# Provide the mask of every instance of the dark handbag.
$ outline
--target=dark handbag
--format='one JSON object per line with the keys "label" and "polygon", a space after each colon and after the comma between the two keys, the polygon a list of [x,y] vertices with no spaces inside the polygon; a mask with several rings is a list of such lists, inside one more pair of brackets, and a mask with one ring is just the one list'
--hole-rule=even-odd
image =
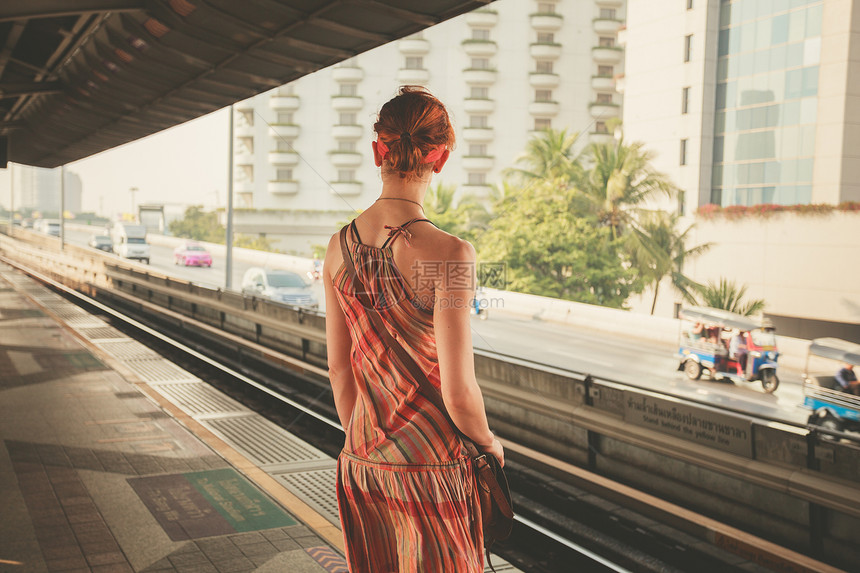
{"label": "dark handbag", "polygon": [[448,413],[441,395],[427,378],[423,371],[409,354],[391,335],[383,323],[381,317],[369,297],[361,280],[357,275],[346,241],[347,226],[340,231],[341,248],[346,269],[353,283],[357,297],[366,310],[376,332],[418,383],[422,393],[439,408],[457,432],[473,463],[476,486],[480,501],[485,550],[489,561],[489,549],[496,540],[505,540],[511,535],[514,517],[510,492],[506,477],[499,461],[493,456],[481,452],[473,441],[459,431]]}

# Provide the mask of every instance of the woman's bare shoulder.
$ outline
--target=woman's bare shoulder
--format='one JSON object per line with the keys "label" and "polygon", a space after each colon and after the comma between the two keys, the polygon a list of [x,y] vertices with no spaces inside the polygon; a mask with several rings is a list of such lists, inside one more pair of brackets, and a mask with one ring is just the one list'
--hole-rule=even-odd
{"label": "woman's bare shoulder", "polygon": [[476,257],[474,248],[471,243],[434,226],[428,223],[423,225],[422,231],[426,230],[427,241],[423,241],[424,250],[430,252],[436,257],[442,260],[449,261],[474,261]]}

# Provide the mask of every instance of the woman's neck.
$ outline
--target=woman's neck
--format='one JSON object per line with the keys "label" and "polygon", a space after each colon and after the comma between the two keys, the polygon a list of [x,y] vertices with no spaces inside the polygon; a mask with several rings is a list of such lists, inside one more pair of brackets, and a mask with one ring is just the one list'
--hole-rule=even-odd
{"label": "woman's neck", "polygon": [[430,182],[429,179],[420,179],[408,180],[402,179],[396,174],[391,176],[383,177],[383,183],[380,198],[397,198],[412,201],[420,205],[423,203],[426,192]]}

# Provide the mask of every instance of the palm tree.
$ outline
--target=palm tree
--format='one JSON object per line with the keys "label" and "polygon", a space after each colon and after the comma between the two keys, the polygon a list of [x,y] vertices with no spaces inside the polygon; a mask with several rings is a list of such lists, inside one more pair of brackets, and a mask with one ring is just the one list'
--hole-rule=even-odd
{"label": "palm tree", "polygon": [[698,290],[705,305],[711,307],[725,310],[745,316],[749,316],[762,312],[765,306],[765,302],[762,298],[750,301],[743,301],[748,287],[744,285],[738,287],[731,281],[721,277],[718,284],[709,281],[706,286],[700,286]]}
{"label": "palm tree", "polygon": [[691,225],[681,232],[678,228],[679,215],[658,211],[643,214],[636,225],[631,226],[626,242],[630,253],[631,263],[640,270],[641,275],[653,285],[653,298],[650,314],[654,315],[660,284],[665,276],[670,276],[672,286],[686,302],[697,304],[695,294],[702,286],[682,273],[684,262],[704,253],[711,248],[712,242],[687,248],[688,235],[695,225]]}
{"label": "palm tree", "polygon": [[507,169],[504,174],[521,179],[523,183],[538,180],[562,178],[572,182],[582,172],[578,156],[574,155],[573,147],[579,135],[578,133],[568,133],[566,129],[560,130],[547,129],[529,139],[524,152],[517,158],[516,163],[521,166]]}
{"label": "palm tree", "polygon": [[665,175],[654,170],[649,163],[654,156],[644,149],[642,143],[625,144],[620,136],[612,143],[595,143],[590,145],[586,153],[586,161],[588,168],[578,185],[580,208],[586,212],[595,215],[601,222],[612,229],[613,238],[620,236],[631,224],[634,216],[642,210],[641,206],[657,192],[671,197],[677,190]]}
{"label": "palm tree", "polygon": [[486,208],[472,194],[465,194],[455,203],[456,187],[451,185],[445,185],[441,184],[428,188],[424,201],[425,215],[440,228],[448,232],[471,240],[475,230],[487,226],[490,216]]}

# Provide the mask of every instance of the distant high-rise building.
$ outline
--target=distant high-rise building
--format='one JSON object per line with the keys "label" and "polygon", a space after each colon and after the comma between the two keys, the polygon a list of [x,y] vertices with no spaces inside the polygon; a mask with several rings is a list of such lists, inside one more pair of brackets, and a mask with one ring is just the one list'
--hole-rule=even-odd
{"label": "distant high-rise building", "polygon": [[371,157],[372,126],[378,109],[404,84],[424,85],[447,105],[457,133],[457,150],[434,182],[457,186],[459,192],[484,198],[524,149],[528,139],[539,130],[551,128],[580,133],[579,147],[590,141],[612,139],[606,122],[621,115],[621,99],[615,88],[615,77],[623,73],[624,55],[615,38],[625,19],[625,0],[501,0],[488,6],[377,49],[235,105],[234,128],[234,198],[240,210],[236,218],[236,231],[265,234],[290,251],[309,252],[310,246],[324,242],[337,224],[369,204],[380,193],[379,175]]}
{"label": "distant high-rise building", "polygon": [[860,38],[855,7],[850,0],[630,0],[627,9],[627,26],[618,37],[626,50],[625,75],[619,84],[625,99],[623,119],[625,138],[644,141],[657,156],[654,164],[686,191],[686,212],[708,203],[728,205],[836,203],[860,200],[860,162],[856,158],[860,135],[860,107],[855,102],[860,94],[860,60],[853,56]]}
{"label": "distant high-rise building", "polygon": [[[58,213],[60,208],[60,168],[49,169],[16,164],[6,168],[11,171],[11,183],[14,189],[16,209],[30,209],[45,213]],[[80,176],[73,172],[65,170],[65,210],[72,213],[80,212],[82,201],[82,182]]]}

